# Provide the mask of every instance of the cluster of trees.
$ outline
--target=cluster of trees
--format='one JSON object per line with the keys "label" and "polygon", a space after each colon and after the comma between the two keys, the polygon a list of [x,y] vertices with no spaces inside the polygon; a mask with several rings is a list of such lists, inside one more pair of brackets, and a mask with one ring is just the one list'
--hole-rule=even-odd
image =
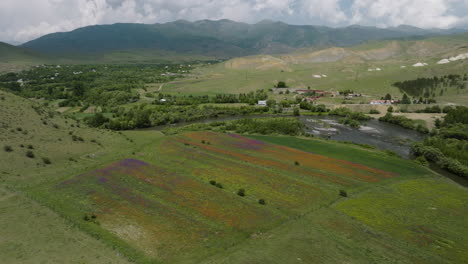
{"label": "cluster of trees", "polygon": [[434,106],[426,107],[426,108],[414,111],[417,113],[447,113],[453,110],[454,110],[454,108],[450,106],[446,106],[442,108],[440,106],[436,105]]}
{"label": "cluster of trees", "polygon": [[128,108],[120,107],[112,109],[112,118],[108,118],[101,114],[96,114],[85,119],[86,123],[93,127],[102,127],[114,130],[126,130],[138,128],[145,128],[162,125],[173,124],[181,122],[187,122],[205,119],[214,118],[225,116],[231,116],[266,113],[270,110],[268,107],[261,107],[245,106],[236,108],[232,107],[206,106],[166,106],[146,104],[141,104]]}
{"label": "cluster of trees", "polygon": [[404,116],[400,116],[394,115],[389,111],[385,116],[379,118],[379,121],[391,123],[409,129],[415,130],[422,133],[428,133],[429,131],[426,126],[423,125],[415,121]]}
{"label": "cluster of trees", "polygon": [[[467,85],[465,81],[468,81],[468,76],[466,73],[464,76],[453,74],[440,77],[436,76],[432,78],[420,78],[413,80],[409,80],[395,83],[392,85],[400,89],[400,91],[414,97],[421,97],[428,98],[436,96],[436,90],[439,88],[455,87],[457,89],[465,89]],[[439,95],[443,95],[443,90],[439,91]]]}
{"label": "cluster of trees", "polygon": [[[195,96],[191,95],[185,96],[179,96],[159,93],[157,97],[158,100],[154,101],[154,104],[169,105],[192,105],[212,103],[218,104],[227,103],[246,103],[252,105],[256,104],[260,100],[266,100],[268,97],[266,90],[261,89],[254,92],[244,93],[236,95],[234,94],[220,94],[213,96]],[[162,101],[162,99],[166,99]]]}
{"label": "cluster of trees", "polygon": [[423,142],[417,143],[412,146],[413,153],[420,158],[436,164],[440,167],[462,177],[468,178],[468,107],[458,107],[448,112],[444,120],[436,122],[437,128],[431,131],[430,137],[426,138]]}
{"label": "cluster of trees", "polygon": [[349,126],[355,128],[359,128],[361,124],[361,120],[362,121],[370,120],[372,118],[363,113],[358,112],[354,112],[349,109],[344,107],[340,107],[333,110],[329,112],[330,115],[334,115],[342,117],[339,121],[341,123]]}
{"label": "cluster of trees", "polygon": [[189,72],[191,68],[187,65],[68,65],[64,66],[56,65],[44,65],[17,73],[11,73],[0,75],[0,87],[11,91],[21,96],[31,98],[44,98],[48,100],[62,100],[59,106],[77,106],[86,105],[111,106],[124,104],[134,102],[139,99],[139,95],[136,90],[139,89],[145,89],[145,84],[154,83],[168,82]]}
{"label": "cluster of trees", "polygon": [[329,108],[328,110],[325,105],[322,104],[318,105],[313,104],[306,101],[303,101],[299,103],[300,109],[308,110],[315,113],[324,113],[329,112]]}
{"label": "cluster of trees", "polygon": [[304,134],[304,126],[297,118],[273,117],[271,118],[250,118],[228,121],[223,121],[208,123],[200,123],[189,125],[183,127],[167,128],[164,131],[165,134],[176,134],[188,131],[199,131],[210,130],[222,132],[230,132],[254,134],[264,134],[262,135],[278,134],[296,136]]}

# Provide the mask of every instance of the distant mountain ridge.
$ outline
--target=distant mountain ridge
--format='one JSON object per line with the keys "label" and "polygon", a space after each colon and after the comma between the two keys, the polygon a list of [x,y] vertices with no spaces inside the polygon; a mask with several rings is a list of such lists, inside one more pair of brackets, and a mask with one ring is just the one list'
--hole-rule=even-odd
{"label": "distant mountain ridge", "polygon": [[21,47],[47,54],[59,55],[94,54],[128,50],[156,50],[221,57],[234,57],[267,53],[273,54],[289,52],[298,48],[313,47],[325,47],[332,46],[343,47],[355,45],[374,40],[409,38],[422,38],[430,36],[463,32],[462,30],[421,29],[409,26],[403,26],[385,29],[355,25],[341,28],[332,28],[323,26],[291,25],[281,22],[265,20],[255,24],[250,24],[225,20],[214,21],[204,20],[193,22],[179,20],[163,24],[127,24],[99,25],[84,27],[68,32],[50,34],[25,43]]}

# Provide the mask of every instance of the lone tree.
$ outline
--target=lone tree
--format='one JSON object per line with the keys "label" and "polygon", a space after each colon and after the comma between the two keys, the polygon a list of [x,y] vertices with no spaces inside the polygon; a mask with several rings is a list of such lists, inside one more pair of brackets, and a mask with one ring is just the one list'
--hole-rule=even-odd
{"label": "lone tree", "polygon": [[242,197],[246,196],[245,195],[245,190],[241,188],[241,189],[238,190],[237,194]]}
{"label": "lone tree", "polygon": [[409,98],[406,94],[404,94],[402,99],[401,104],[411,104],[411,100]]}
{"label": "lone tree", "polygon": [[288,87],[284,81],[278,81],[277,86],[276,84],[276,88],[288,88]]}
{"label": "lone tree", "polygon": [[264,199],[259,199],[258,203],[259,201],[259,204],[263,205],[267,204],[266,203]]}

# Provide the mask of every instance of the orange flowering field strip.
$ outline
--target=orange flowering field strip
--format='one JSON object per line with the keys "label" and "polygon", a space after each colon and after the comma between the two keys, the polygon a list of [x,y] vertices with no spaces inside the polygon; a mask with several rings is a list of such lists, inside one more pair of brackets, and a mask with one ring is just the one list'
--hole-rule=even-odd
{"label": "orange flowering field strip", "polygon": [[[332,182],[344,185],[349,185],[353,182],[377,182],[383,179],[394,177],[396,174],[372,168],[359,164],[327,157],[282,146],[266,143],[234,134],[226,135],[216,134],[212,132],[197,132],[184,135],[186,137],[179,140],[185,143],[193,144],[205,149],[223,154],[230,155],[236,159],[245,160],[276,169],[322,178]],[[205,140],[208,138],[211,140],[209,145],[200,143],[200,140]],[[296,162],[301,166],[290,166]],[[186,139],[190,139],[194,142],[187,142]]]}
{"label": "orange flowering field strip", "polygon": [[[331,204],[339,198],[338,191],[343,188],[356,188],[363,184],[374,184],[397,175],[365,166],[244,137],[239,135],[208,132],[196,132],[164,138],[158,145],[150,146],[142,156],[146,160],[126,159],[93,171],[76,176],[55,186],[53,192],[70,211],[79,212],[83,215],[94,215],[99,227],[115,236],[154,259],[171,263],[190,256],[194,261],[236,244],[253,234],[264,232],[300,215]],[[236,194],[240,188],[245,189],[246,196],[242,197]],[[258,203],[260,199],[266,200],[265,206]],[[216,181],[217,187],[209,182]]]}
{"label": "orange flowering field strip", "polygon": [[[244,202],[240,197],[222,191],[208,184],[200,182],[192,178],[181,176],[163,169],[138,160],[127,159],[110,165],[104,168],[81,175],[59,184],[55,189],[66,197],[73,197],[81,203],[76,207],[84,213],[92,213],[96,215],[102,226],[128,242],[136,245],[148,254],[160,258],[166,258],[177,251],[195,249],[204,246],[203,242],[210,243],[214,240],[223,240],[227,235],[236,236],[245,232],[249,233],[264,228],[269,228],[280,223],[284,218],[266,208]],[[156,252],[165,252],[164,257]]]}

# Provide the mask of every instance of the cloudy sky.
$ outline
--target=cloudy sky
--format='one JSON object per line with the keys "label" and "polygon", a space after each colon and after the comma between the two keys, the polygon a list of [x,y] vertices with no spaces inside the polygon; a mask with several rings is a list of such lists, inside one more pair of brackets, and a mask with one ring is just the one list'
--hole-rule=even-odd
{"label": "cloudy sky", "polygon": [[0,0],[0,41],[12,43],[21,43],[49,33],[61,31],[69,31],[79,27],[96,24],[109,24],[119,22],[148,23],[162,23],[179,19],[183,19],[192,21],[204,19],[228,19],[252,23],[265,19],[278,20],[293,24],[304,24],[325,25],[334,27],[355,24],[383,27],[394,26],[405,24],[425,28],[448,28],[455,27],[468,28],[468,0]]}

